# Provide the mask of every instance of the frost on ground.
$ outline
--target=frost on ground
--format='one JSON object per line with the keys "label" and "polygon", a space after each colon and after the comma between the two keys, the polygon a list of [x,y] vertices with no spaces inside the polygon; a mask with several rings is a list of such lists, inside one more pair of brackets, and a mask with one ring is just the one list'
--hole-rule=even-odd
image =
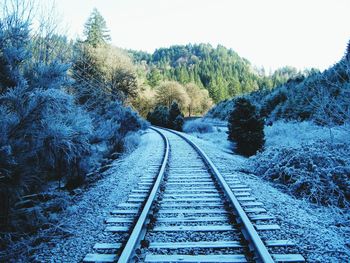
{"label": "frost on ground", "polygon": [[[92,251],[92,247],[96,242],[103,241],[105,224],[104,221],[112,210],[120,203],[126,200],[128,195],[137,183],[139,177],[145,173],[149,167],[149,163],[160,163],[163,152],[163,143],[159,135],[152,131],[148,130],[141,138],[141,142],[138,148],[130,154],[117,161],[105,172],[104,177],[91,187],[74,199],[66,210],[58,215],[62,226],[70,233],[69,237],[65,238],[59,237],[41,245],[39,249],[34,255],[32,260],[36,262],[80,262],[86,254]],[[24,262],[29,259],[23,259]]]}
{"label": "frost on ground", "polygon": [[[308,262],[350,262],[350,242],[348,237],[350,236],[350,214],[348,210],[341,209],[333,207],[326,207],[314,204],[302,199],[297,199],[290,195],[281,187],[258,176],[242,172],[246,167],[249,159],[236,155],[232,154],[232,148],[227,141],[227,136],[225,132],[219,128],[219,131],[207,134],[193,134],[188,136],[202,148],[217,166],[220,172],[227,173],[237,173],[241,178],[252,190],[252,195],[262,202],[269,213],[275,216],[283,234],[284,238],[289,239],[294,241],[299,249]],[[274,146],[280,142],[283,144],[287,141],[295,146],[298,142],[297,138],[305,138],[301,133],[297,134],[296,125],[284,131],[283,135],[271,129],[266,134],[275,133],[277,136],[271,136],[267,138],[267,147]],[[327,130],[323,131],[312,129],[309,124],[302,124],[306,133],[314,132],[309,137],[326,137],[325,132],[330,132]],[[279,124],[278,128],[281,129],[287,128],[283,124]],[[338,138],[343,134],[340,131]]]}

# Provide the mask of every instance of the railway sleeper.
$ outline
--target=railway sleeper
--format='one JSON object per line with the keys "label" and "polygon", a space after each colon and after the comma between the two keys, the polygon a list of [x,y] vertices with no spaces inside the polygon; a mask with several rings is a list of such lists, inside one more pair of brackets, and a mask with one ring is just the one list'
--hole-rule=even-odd
{"label": "railway sleeper", "polygon": [[[151,242],[149,246],[149,248],[156,249],[172,249],[195,248],[241,248],[244,246],[238,241],[200,241],[196,242]],[[294,245],[296,244],[289,240],[269,240],[264,243],[269,247],[275,247],[292,246],[296,246]]]}
{"label": "railway sleeper", "polygon": [[83,262],[116,262],[118,258],[116,254],[103,254],[93,253],[89,253],[84,257]]}
{"label": "railway sleeper", "polygon": [[206,225],[188,226],[184,225],[178,226],[155,226],[153,230],[151,231],[160,232],[180,232],[184,231],[197,232],[212,232],[231,231],[237,231],[238,229],[233,227],[232,225]]}
{"label": "railway sleeper", "polygon": [[[215,263],[239,263],[248,262],[245,255],[157,255],[151,254],[145,256],[145,262],[153,263],[160,262],[181,262],[192,263],[196,262]],[[272,256],[276,262],[292,263],[293,262],[305,262],[305,259],[299,254],[272,254]]]}

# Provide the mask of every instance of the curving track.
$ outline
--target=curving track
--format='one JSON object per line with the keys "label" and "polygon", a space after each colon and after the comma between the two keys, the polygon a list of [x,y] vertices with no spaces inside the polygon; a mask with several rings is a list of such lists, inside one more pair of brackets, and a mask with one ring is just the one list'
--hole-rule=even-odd
{"label": "curving track", "polygon": [[[304,262],[304,258],[300,254],[290,253],[293,244],[289,240],[265,238],[272,235],[265,234],[278,230],[279,226],[273,223],[273,217],[267,214],[261,203],[256,201],[250,194],[250,189],[239,181],[234,174],[223,177],[203,151],[186,137],[179,133],[164,129],[152,128],[161,135],[164,141],[164,157],[161,165],[157,165],[153,167],[157,173],[156,177],[143,176],[127,202],[120,205],[116,211],[112,211],[113,216],[105,221],[109,224],[106,231],[114,234],[119,242],[111,243],[97,243],[94,248],[98,253],[89,254],[84,258],[85,262],[228,262]],[[264,240],[260,237],[263,232]]]}

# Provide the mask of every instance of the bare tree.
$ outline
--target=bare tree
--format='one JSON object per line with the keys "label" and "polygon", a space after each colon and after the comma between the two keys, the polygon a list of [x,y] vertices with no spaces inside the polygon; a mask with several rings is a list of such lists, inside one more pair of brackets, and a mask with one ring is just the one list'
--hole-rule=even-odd
{"label": "bare tree", "polygon": [[14,26],[19,24],[17,23],[28,23],[32,22],[34,16],[35,6],[34,1],[32,0],[4,0],[0,2],[0,11],[1,17],[6,18],[7,25],[11,25]]}

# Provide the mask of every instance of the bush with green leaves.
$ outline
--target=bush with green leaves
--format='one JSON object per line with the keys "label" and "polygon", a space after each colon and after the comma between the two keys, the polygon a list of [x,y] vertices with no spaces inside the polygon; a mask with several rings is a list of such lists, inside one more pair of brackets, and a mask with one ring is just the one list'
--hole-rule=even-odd
{"label": "bush with green leaves", "polygon": [[259,115],[256,108],[248,99],[244,98],[238,98],[235,102],[234,108],[230,115],[228,122],[228,140],[236,142],[236,152],[243,155],[248,156],[254,155],[257,151],[262,149],[264,144],[264,121]]}

